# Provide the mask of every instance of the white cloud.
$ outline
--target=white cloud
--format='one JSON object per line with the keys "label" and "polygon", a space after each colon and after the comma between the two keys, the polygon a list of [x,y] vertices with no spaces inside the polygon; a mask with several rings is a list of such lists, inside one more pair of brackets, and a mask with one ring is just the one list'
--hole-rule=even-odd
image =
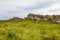
{"label": "white cloud", "polygon": [[38,14],[51,14],[49,15],[54,14],[60,14],[60,0],[0,0],[0,19],[4,19],[9,18],[15,16],[21,17],[25,17],[29,12],[32,12]]}
{"label": "white cloud", "polygon": [[60,3],[59,2],[55,2],[57,3],[51,4],[51,6],[45,8],[34,10],[31,12],[35,13],[47,15],[47,14],[50,15],[60,15]]}

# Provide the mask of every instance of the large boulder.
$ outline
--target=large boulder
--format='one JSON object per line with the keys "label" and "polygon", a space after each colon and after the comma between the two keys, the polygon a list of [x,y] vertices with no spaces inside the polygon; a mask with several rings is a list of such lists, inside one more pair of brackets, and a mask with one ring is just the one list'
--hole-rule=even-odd
{"label": "large boulder", "polygon": [[30,20],[35,20],[35,14],[29,13],[27,17],[24,18]]}
{"label": "large boulder", "polygon": [[36,17],[39,18],[41,19],[39,20],[43,20],[44,19],[44,15],[42,15],[36,14]]}
{"label": "large boulder", "polygon": [[55,15],[54,18],[55,16],[54,21],[56,23],[60,23],[60,15]]}
{"label": "large boulder", "polygon": [[56,21],[60,21],[60,15],[55,15],[55,19]]}
{"label": "large boulder", "polygon": [[39,15],[30,13],[30,15],[29,13],[26,19],[35,20],[33,21],[40,20],[41,20],[42,16],[43,15]]}
{"label": "large boulder", "polygon": [[44,15],[44,19],[42,20],[46,21],[49,20],[49,15]]}
{"label": "large boulder", "polygon": [[48,21],[48,20],[52,21],[53,20],[53,16],[51,15],[44,15],[43,18],[44,21]]}
{"label": "large boulder", "polygon": [[35,14],[31,13],[30,14],[29,12],[28,17],[35,17]]}

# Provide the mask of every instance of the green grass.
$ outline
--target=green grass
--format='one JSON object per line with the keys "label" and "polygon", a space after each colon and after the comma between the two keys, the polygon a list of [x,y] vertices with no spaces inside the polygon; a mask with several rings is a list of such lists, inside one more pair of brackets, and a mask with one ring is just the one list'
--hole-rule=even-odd
{"label": "green grass", "polygon": [[52,21],[34,21],[28,20],[16,21],[12,21],[6,20],[8,21],[0,21],[0,40],[60,40],[60,24],[56,24],[51,22]]}

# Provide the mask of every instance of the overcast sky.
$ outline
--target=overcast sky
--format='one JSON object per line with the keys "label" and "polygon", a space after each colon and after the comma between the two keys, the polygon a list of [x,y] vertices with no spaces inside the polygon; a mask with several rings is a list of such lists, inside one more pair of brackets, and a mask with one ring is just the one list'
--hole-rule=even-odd
{"label": "overcast sky", "polygon": [[60,0],[0,0],[0,19],[6,19],[11,18],[15,16],[20,17],[25,17],[27,14],[32,13],[38,14],[42,14],[47,15],[45,14],[54,15],[52,14],[56,15],[60,15]]}

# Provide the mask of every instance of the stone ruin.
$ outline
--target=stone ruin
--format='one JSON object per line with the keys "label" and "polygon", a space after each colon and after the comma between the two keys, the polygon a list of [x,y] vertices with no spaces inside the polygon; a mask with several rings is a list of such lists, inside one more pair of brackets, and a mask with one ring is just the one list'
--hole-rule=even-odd
{"label": "stone ruin", "polygon": [[49,20],[56,23],[60,23],[60,15],[42,15],[30,13],[30,15],[29,13],[27,17],[25,17],[25,19],[37,21],[42,20],[46,21]]}

